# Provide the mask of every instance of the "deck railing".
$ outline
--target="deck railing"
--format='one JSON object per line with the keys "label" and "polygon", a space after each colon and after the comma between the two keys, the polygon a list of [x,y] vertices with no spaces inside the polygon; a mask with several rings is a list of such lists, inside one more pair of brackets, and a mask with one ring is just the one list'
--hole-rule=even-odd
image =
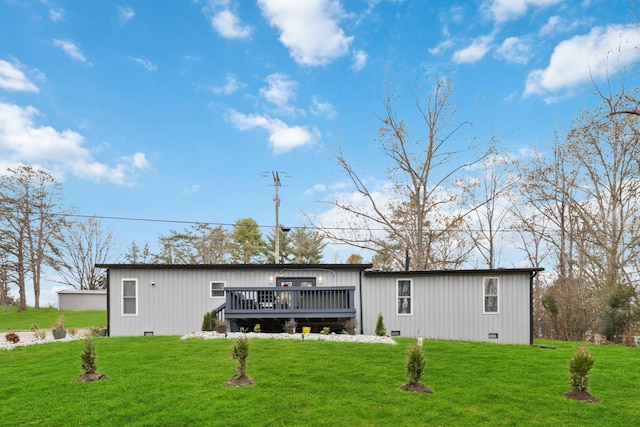
{"label": "deck railing", "polygon": [[355,313],[355,287],[351,286],[343,287],[258,287],[226,288],[225,318],[251,317],[352,317]]}

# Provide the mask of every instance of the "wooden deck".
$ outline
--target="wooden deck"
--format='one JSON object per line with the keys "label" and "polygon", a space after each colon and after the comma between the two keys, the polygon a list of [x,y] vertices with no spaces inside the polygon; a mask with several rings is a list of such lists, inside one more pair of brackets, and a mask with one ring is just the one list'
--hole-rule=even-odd
{"label": "wooden deck", "polygon": [[259,287],[225,288],[226,300],[223,316],[227,319],[274,319],[278,318],[305,319],[336,318],[352,318],[356,316],[355,297],[355,287],[351,286],[343,287]]}

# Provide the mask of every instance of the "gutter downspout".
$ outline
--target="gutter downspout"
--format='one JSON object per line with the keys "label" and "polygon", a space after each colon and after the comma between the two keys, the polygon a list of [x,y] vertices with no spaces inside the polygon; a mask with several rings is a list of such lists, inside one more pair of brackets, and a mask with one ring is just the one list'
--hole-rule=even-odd
{"label": "gutter downspout", "polygon": [[537,270],[532,270],[530,277],[530,338],[529,336],[530,345],[534,345],[534,279],[537,274]]}
{"label": "gutter downspout", "polygon": [[364,272],[363,270],[360,270],[359,279],[359,311],[359,318],[360,330],[360,334],[364,334],[363,329],[363,317],[362,306],[363,308],[362,301],[362,280]]}
{"label": "gutter downspout", "polygon": [[106,289],[107,291],[107,336],[110,336],[110,269],[107,269],[107,275],[106,279],[107,283]]}

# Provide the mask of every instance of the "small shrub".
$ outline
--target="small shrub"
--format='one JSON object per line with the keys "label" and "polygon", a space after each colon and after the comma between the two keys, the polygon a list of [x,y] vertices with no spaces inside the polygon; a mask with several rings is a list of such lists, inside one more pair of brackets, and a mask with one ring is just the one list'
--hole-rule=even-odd
{"label": "small shrub", "polygon": [[46,337],[46,331],[43,329],[39,329],[34,332],[34,336],[35,340],[44,340]]}
{"label": "small shrub", "polygon": [[249,339],[245,335],[241,335],[232,346],[232,358],[237,361],[235,377],[237,378],[241,378],[246,376],[247,359],[249,354]]}
{"label": "small shrub", "polygon": [[5,334],[5,340],[14,344],[16,344],[20,342],[20,338],[18,334],[14,332],[10,332]]}
{"label": "small shrub", "polygon": [[214,322],[214,328],[215,332],[220,333],[226,333],[227,331],[227,322],[223,320],[215,319]]}
{"label": "small shrub", "polygon": [[330,327],[325,327],[321,330],[321,334],[325,335],[329,335],[331,332]]}
{"label": "small shrub", "polygon": [[254,333],[261,333],[261,326],[259,323],[254,325]]}
{"label": "small shrub", "polygon": [[574,391],[585,391],[586,393],[590,380],[590,372],[595,362],[595,360],[587,349],[583,347],[579,347],[574,354],[569,363],[569,381],[570,385]]}
{"label": "small shrub", "polygon": [[408,379],[410,384],[418,384],[424,372],[426,364],[426,360],[421,346],[414,344],[407,349],[407,362],[406,367]]}
{"label": "small shrub", "polygon": [[297,322],[290,320],[289,320],[285,322],[285,324],[284,328],[286,333],[290,334],[294,334],[296,330],[297,324]]}
{"label": "small shrub", "polygon": [[85,374],[94,374],[97,370],[97,357],[95,344],[92,336],[89,336],[84,339],[84,345],[83,350],[81,354],[81,365],[82,369]]}
{"label": "small shrub", "polygon": [[380,313],[377,319],[376,327],[375,330],[375,334],[378,336],[386,336],[386,329],[383,321],[383,317],[381,313]]}
{"label": "small shrub", "polygon": [[92,326],[88,328],[86,335],[87,336],[95,337],[100,335],[100,331],[104,328],[100,327],[96,327]]}
{"label": "small shrub", "polygon": [[351,335],[356,335],[358,326],[358,321],[354,318],[350,318],[352,319],[348,319],[345,323],[344,328],[347,333]]}
{"label": "small shrub", "polygon": [[216,318],[215,316],[215,312],[211,311],[213,312],[208,312],[204,314],[201,330],[204,331],[214,331],[215,329],[215,322]]}
{"label": "small shrub", "polygon": [[31,326],[30,330],[33,332],[35,332],[39,329],[37,325],[34,322]]}
{"label": "small shrub", "polygon": [[61,314],[56,322],[52,327],[52,330],[60,330],[64,329],[64,326],[65,318],[64,314]]}
{"label": "small shrub", "polygon": [[68,331],[71,336],[75,336],[77,334],[78,330],[77,328],[68,328]]}

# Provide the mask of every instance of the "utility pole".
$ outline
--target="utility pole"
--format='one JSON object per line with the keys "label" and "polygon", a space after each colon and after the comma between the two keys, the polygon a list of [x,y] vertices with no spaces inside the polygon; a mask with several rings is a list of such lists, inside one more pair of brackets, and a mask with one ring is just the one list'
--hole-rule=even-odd
{"label": "utility pole", "polygon": [[281,228],[279,222],[279,207],[280,203],[279,192],[279,187],[282,185],[280,180],[280,176],[278,171],[272,171],[271,173],[273,180],[273,184],[275,188],[275,195],[273,199],[275,206],[275,257],[275,263],[278,264],[280,263],[280,232]]}
{"label": "utility pole", "polygon": [[272,173],[275,189],[274,204],[275,202],[275,263],[278,264],[280,263],[280,256],[279,251],[280,247],[280,243],[279,216],[279,207],[280,203],[279,192],[279,188],[281,185],[279,173],[276,171]]}

